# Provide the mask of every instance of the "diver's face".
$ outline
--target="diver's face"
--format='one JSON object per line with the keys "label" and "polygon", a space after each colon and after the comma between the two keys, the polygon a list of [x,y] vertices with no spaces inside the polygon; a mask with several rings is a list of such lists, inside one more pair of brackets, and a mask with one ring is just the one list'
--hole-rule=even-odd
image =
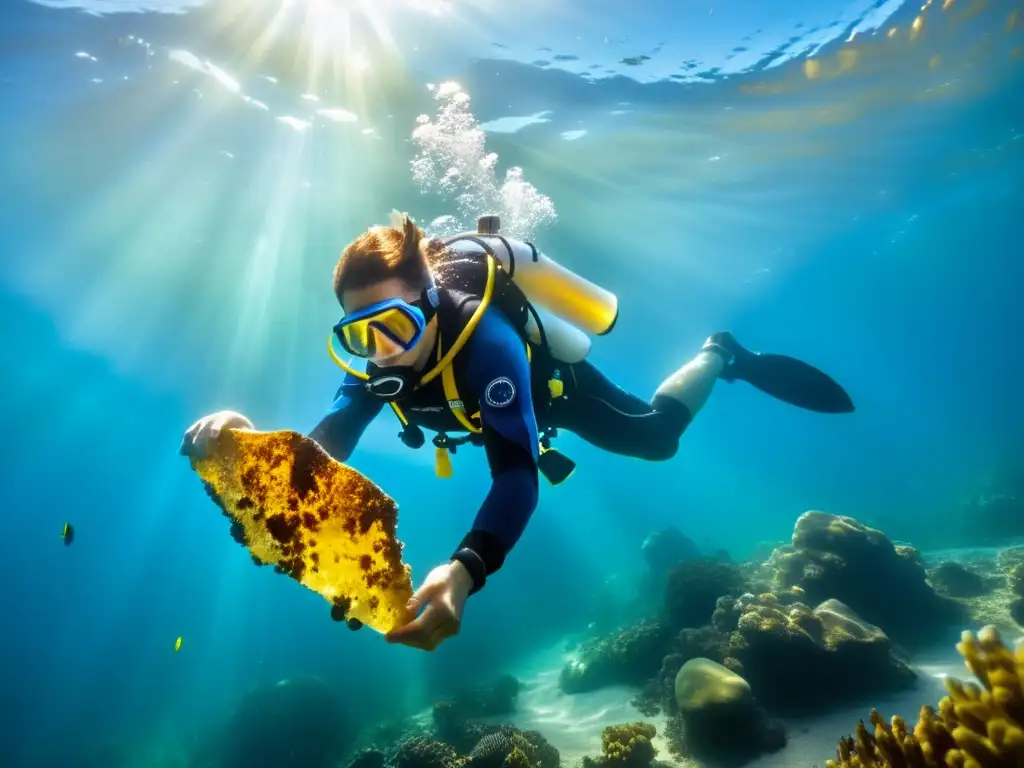
{"label": "diver's face", "polygon": [[[345,314],[350,314],[374,304],[395,298],[400,298],[411,303],[417,301],[421,296],[422,291],[413,289],[399,278],[390,278],[384,281],[358,289],[345,291],[342,297],[342,308]],[[425,338],[430,334],[425,334],[414,347],[407,351],[394,344],[381,334],[375,340],[379,353],[372,361],[377,367],[414,366],[419,362]],[[432,318],[430,325],[434,322]]]}

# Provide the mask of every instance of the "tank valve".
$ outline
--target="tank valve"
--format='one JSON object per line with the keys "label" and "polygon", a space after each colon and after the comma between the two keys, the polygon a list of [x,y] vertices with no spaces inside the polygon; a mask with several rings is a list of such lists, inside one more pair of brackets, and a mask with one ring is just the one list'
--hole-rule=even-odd
{"label": "tank valve", "polygon": [[477,234],[496,235],[500,232],[500,217],[496,215],[483,215],[478,218],[477,228]]}

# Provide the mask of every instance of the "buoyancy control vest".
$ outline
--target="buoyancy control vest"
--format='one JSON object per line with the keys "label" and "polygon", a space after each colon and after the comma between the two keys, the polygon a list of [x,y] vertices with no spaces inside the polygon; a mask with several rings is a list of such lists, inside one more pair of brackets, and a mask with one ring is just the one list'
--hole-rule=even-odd
{"label": "buoyancy control vest", "polygon": [[[467,357],[459,354],[468,341],[484,312],[491,306],[501,311],[511,322],[523,343],[531,368],[531,391],[540,439],[538,469],[553,485],[565,481],[573,472],[576,464],[550,446],[558,431],[546,419],[553,401],[564,394],[561,368],[565,363],[553,355],[545,321],[513,276],[517,267],[515,248],[497,233],[497,217],[481,217],[477,233],[456,235],[444,241],[446,247],[440,262],[432,266],[438,289],[436,363],[421,378],[417,387],[399,401],[389,403],[402,426],[401,440],[412,449],[425,445],[424,428],[434,431],[435,467],[438,477],[452,476],[451,456],[460,444],[483,444],[479,404],[465,385]],[[617,317],[616,297],[587,282],[540,254],[532,244],[525,243],[531,255],[527,262],[535,268],[529,280],[544,290],[545,285],[537,279],[550,274],[548,294],[574,312],[584,323],[599,324],[598,334],[609,333]],[[571,356],[585,357],[590,341],[581,331],[563,322],[558,329]],[[333,360],[345,371],[361,379],[369,379],[379,370],[370,362],[365,373],[353,369],[338,357],[331,343],[328,347]],[[581,356],[579,338],[565,333],[576,333],[588,340]],[[490,241],[501,243],[504,253],[496,252]],[[460,242],[473,248],[457,248]]]}

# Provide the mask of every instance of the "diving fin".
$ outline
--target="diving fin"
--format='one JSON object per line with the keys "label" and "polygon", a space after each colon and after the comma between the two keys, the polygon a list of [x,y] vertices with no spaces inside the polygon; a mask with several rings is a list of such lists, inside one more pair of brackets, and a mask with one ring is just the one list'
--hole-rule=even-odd
{"label": "diving fin", "polygon": [[833,414],[854,412],[855,407],[849,395],[840,384],[822,371],[802,361],[785,355],[749,351],[738,343],[731,333],[722,332],[711,335],[705,345],[705,349],[725,352],[726,365],[720,376],[723,380],[731,382],[742,380],[777,399],[807,410]]}

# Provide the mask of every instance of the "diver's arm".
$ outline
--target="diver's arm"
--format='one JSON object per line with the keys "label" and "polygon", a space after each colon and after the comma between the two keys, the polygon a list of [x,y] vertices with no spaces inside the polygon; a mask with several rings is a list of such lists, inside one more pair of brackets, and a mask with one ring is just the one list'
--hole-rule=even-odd
{"label": "diver's arm", "polygon": [[496,310],[487,310],[468,344],[467,384],[479,402],[483,429],[483,438],[492,477],[492,484],[469,533],[465,536],[453,558],[463,564],[473,577],[473,592],[480,590],[488,576],[498,570],[521,536],[538,502],[538,430],[532,402],[530,368],[523,342],[508,319]]}
{"label": "diver's arm", "polygon": [[382,408],[382,402],[367,393],[360,381],[350,374],[346,374],[344,381],[338,390],[330,409],[308,436],[316,441],[336,460],[343,462],[350,457],[365,429]]}

